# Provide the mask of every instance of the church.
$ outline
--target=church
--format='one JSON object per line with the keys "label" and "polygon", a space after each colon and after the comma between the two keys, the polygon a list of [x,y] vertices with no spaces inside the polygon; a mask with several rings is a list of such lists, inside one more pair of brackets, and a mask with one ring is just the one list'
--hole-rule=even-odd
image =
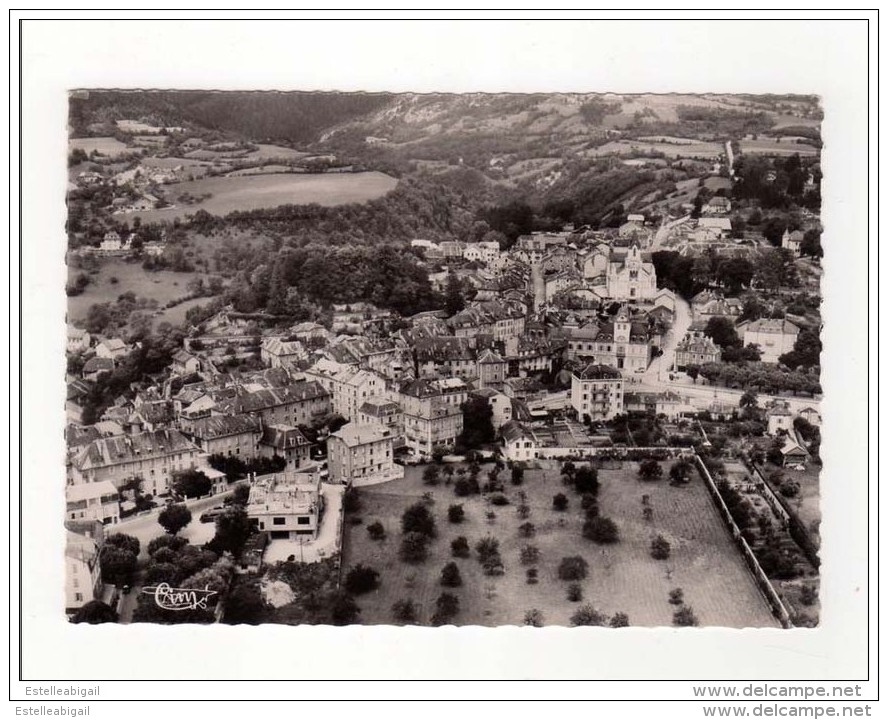
{"label": "church", "polygon": [[611,299],[617,301],[637,301],[652,300],[657,293],[656,274],[654,266],[648,253],[642,253],[636,244],[627,249],[617,248],[612,248],[607,267],[606,280],[607,296]]}

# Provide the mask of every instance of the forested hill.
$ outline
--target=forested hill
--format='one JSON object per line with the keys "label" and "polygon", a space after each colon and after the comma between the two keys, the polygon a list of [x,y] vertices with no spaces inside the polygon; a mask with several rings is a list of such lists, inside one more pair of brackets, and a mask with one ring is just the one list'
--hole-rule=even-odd
{"label": "forested hill", "polygon": [[213,130],[234,133],[252,140],[287,141],[294,143],[309,143],[315,140],[329,127],[378,110],[391,101],[392,95],[363,93],[173,91],[169,90],[148,91],[101,90],[72,92],[69,101],[69,122],[73,136],[90,135],[90,126],[112,124],[119,119],[136,119],[164,126],[193,125]]}

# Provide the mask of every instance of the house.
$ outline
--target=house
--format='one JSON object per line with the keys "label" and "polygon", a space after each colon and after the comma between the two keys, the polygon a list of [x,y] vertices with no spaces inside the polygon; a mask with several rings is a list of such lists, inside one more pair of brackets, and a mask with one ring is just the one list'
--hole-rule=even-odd
{"label": "house", "polygon": [[112,373],[116,364],[109,358],[96,356],[87,360],[82,369],[82,377],[86,380],[96,382],[100,376]]}
{"label": "house", "polygon": [[297,540],[307,536],[313,540],[318,535],[323,507],[323,499],[320,476],[306,473],[277,473],[256,478],[252,484],[246,509],[247,517],[257,525],[259,530],[268,534],[269,540]]}
{"label": "house", "polygon": [[736,331],[741,338],[744,346],[757,345],[761,352],[761,362],[778,363],[780,356],[793,350],[800,331],[799,327],[786,319],[762,319],[747,321],[736,324]]}
{"label": "house", "polygon": [[713,196],[701,206],[701,213],[708,215],[723,215],[729,213],[731,209],[731,203],[726,197],[720,196]]}
{"label": "house", "polygon": [[70,486],[66,487],[66,519],[72,521],[95,521],[105,525],[118,523],[120,518],[119,494],[116,487],[109,481]]}
{"label": "house", "polygon": [[692,298],[691,304],[694,312],[702,321],[706,321],[712,317],[725,317],[733,322],[742,312],[742,302],[737,298],[726,298],[720,293],[705,289]]}
{"label": "house", "polygon": [[461,258],[466,247],[466,243],[458,241],[443,241],[439,243],[439,247],[443,255],[446,260]]}
{"label": "house", "polygon": [[791,252],[793,256],[797,258],[800,257],[801,251],[801,245],[804,240],[804,233],[798,230],[791,232],[788,229],[784,231],[781,240],[781,247]]}
{"label": "house", "polygon": [[288,469],[296,469],[309,461],[311,444],[298,428],[288,425],[279,424],[264,426],[258,445],[258,455],[269,458],[278,457],[284,460]]}
{"label": "house", "polygon": [[624,412],[623,380],[618,370],[610,366],[599,364],[590,364],[571,375],[571,405],[581,419],[587,417],[593,421],[608,420]]}
{"label": "house", "polygon": [[612,322],[600,323],[594,341],[594,356],[591,362],[630,372],[641,372],[647,368],[650,358],[650,338],[647,325],[643,322],[632,319],[628,307],[624,305],[618,311]]}
{"label": "house", "polygon": [[180,432],[174,429],[165,429],[132,435],[97,439],[84,447],[72,461],[71,476],[73,484],[95,483],[109,480],[118,490],[129,481],[139,477],[143,482],[142,492],[156,496],[169,495],[173,473],[196,468],[201,454],[200,449]]}
{"label": "house", "polygon": [[260,419],[247,415],[215,415],[197,418],[181,431],[206,455],[235,456],[247,462],[256,457],[258,444],[263,432]]}
{"label": "house", "polygon": [[512,398],[490,387],[484,387],[472,392],[471,396],[483,398],[494,412],[491,420],[494,430],[498,430],[504,425],[513,419],[513,403]]}
{"label": "house", "polygon": [[509,337],[519,336],[523,333],[526,317],[526,308],[516,303],[500,301],[492,301],[478,303],[450,318],[447,322],[452,329],[454,335],[460,337],[476,337],[480,335],[492,335],[496,341],[502,341]]}
{"label": "house", "polygon": [[469,261],[482,262],[488,265],[494,265],[500,256],[499,242],[485,242],[480,242],[467,244],[463,252],[463,258]]}
{"label": "house", "polygon": [[710,338],[706,336],[703,332],[690,330],[682,339],[676,347],[674,355],[674,367],[682,371],[691,365],[699,365],[720,362],[721,358],[721,348]]}
{"label": "house", "polygon": [[283,367],[286,368],[290,367],[296,362],[307,357],[307,353],[302,343],[297,340],[287,341],[277,337],[263,339],[260,356],[263,362],[273,368]]}
{"label": "house", "polygon": [[666,417],[670,421],[677,419],[681,414],[684,404],[680,397],[675,393],[668,391],[663,393],[649,392],[626,392],[624,398],[624,408],[627,413],[632,412],[643,413]]}
{"label": "house", "polygon": [[814,408],[806,407],[799,411],[798,416],[815,426],[820,427],[822,422],[820,414]]}
{"label": "house", "polygon": [[436,446],[452,446],[463,431],[463,418],[460,406],[468,396],[465,384],[449,386],[445,380],[436,384],[426,380],[417,380],[403,384],[398,393],[398,401],[404,411],[404,429],[405,443],[415,454],[428,457]]}
{"label": "house", "polygon": [[711,234],[715,239],[723,239],[729,237],[732,231],[732,226],[730,218],[722,217],[702,217],[698,219],[698,229]]}
{"label": "house", "polygon": [[279,387],[255,390],[217,401],[211,411],[211,415],[253,415],[266,424],[311,425],[317,420],[333,411],[330,395],[318,382],[306,380]]}
{"label": "house", "polygon": [[786,402],[778,402],[767,410],[766,415],[768,423],[767,434],[771,436],[775,436],[783,432],[790,433],[793,428],[793,415]]}
{"label": "house", "polygon": [[606,245],[599,245],[590,250],[589,254],[583,259],[583,278],[588,279],[606,276],[610,251]]}
{"label": "house", "polygon": [[112,359],[115,363],[122,358],[126,356],[129,351],[128,347],[120,338],[113,338],[100,342],[96,347],[96,356],[100,358]]}
{"label": "house", "polygon": [[374,484],[396,479],[403,476],[403,469],[394,463],[393,433],[390,429],[374,424],[349,423],[336,432],[332,433],[327,442],[329,474],[331,481],[358,486]]}
{"label": "house", "polygon": [[501,428],[501,433],[503,448],[503,454],[507,461],[514,462],[527,462],[532,460],[536,457],[537,443],[533,434],[518,423],[513,421],[508,423]]}
{"label": "house", "polygon": [[175,413],[173,403],[169,401],[161,400],[160,401],[142,402],[135,407],[132,418],[133,424],[137,425],[144,430],[158,430],[168,426],[175,420]]}
{"label": "house", "polygon": [[88,332],[75,326],[69,325],[67,328],[67,337],[66,350],[70,353],[82,353],[90,347],[91,341],[91,337]]}
{"label": "house", "polygon": [[104,539],[102,524],[93,524],[80,533],[66,528],[65,557],[66,578],[65,583],[65,608],[67,614],[72,614],[91,601],[102,598],[104,587],[101,578],[100,555]]}
{"label": "house", "polygon": [[186,375],[199,372],[201,368],[200,359],[183,349],[179,349],[173,356],[172,361],[172,368],[173,372],[179,375]]}
{"label": "house", "polygon": [[376,373],[340,363],[327,360],[321,360],[304,372],[306,376],[327,390],[331,397],[332,410],[348,420],[353,420],[357,417],[358,409],[367,399],[382,392],[385,388],[385,379]]}
{"label": "house", "polygon": [[105,233],[99,247],[103,251],[117,251],[121,250],[123,246],[123,242],[120,236],[117,232],[112,230]]}
{"label": "house", "polygon": [[657,294],[656,277],[656,271],[648,253],[642,253],[636,243],[630,248],[615,248],[611,250],[606,275],[606,291],[609,298],[619,301],[634,301],[652,299]]}
{"label": "house", "polygon": [[357,423],[362,425],[367,424],[375,424],[388,429],[392,432],[394,449],[404,446],[404,417],[402,409],[399,404],[382,395],[378,395],[368,398],[361,406],[358,412]]}
{"label": "house", "polygon": [[478,386],[482,388],[489,387],[499,387],[505,381],[508,365],[507,361],[495,352],[489,349],[485,349],[478,355],[476,367],[476,375],[478,379]]}
{"label": "house", "polygon": [[596,346],[595,341],[599,332],[598,324],[593,321],[582,326],[568,329],[568,340],[566,356],[568,360],[579,360],[589,362],[593,362],[596,351]]}
{"label": "house", "polygon": [[91,384],[79,379],[75,379],[66,385],[66,416],[69,421],[79,423],[83,422],[83,412],[91,391]]}
{"label": "house", "polygon": [[478,367],[474,342],[468,337],[446,336],[438,336],[418,339],[414,344],[414,356],[417,374],[421,378],[433,378],[443,376],[455,376],[467,379],[477,377],[478,373]]}
{"label": "house", "polygon": [[783,461],[782,463],[784,467],[796,465],[802,465],[809,459],[809,454],[805,449],[797,440],[793,431],[790,431],[786,436],[780,451]]}

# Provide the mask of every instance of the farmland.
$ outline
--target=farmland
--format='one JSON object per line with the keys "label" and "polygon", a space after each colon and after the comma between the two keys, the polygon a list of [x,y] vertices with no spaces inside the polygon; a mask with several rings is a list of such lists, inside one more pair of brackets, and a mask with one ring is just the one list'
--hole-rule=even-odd
{"label": "farmland", "polygon": [[752,154],[781,155],[792,155],[797,153],[802,157],[812,157],[819,154],[819,150],[810,144],[794,142],[792,138],[786,137],[781,138],[760,136],[756,139],[745,139],[740,141],[741,153]]}
{"label": "farmland", "polygon": [[[98,272],[91,276],[91,281],[82,294],[68,298],[68,316],[70,321],[84,320],[91,305],[98,303],[113,302],[124,292],[133,292],[137,297],[157,301],[159,309],[170,301],[189,294],[186,285],[196,274],[167,271],[145,271],[139,262],[129,262],[119,259],[108,259],[103,261]],[[160,321],[167,321],[177,324],[183,322],[186,309],[200,301],[189,301],[178,306],[165,310],[156,318]],[[69,282],[82,271],[69,267]],[[112,282],[111,278],[116,278],[118,282]]]}
{"label": "farmland", "polygon": [[690,158],[715,159],[723,153],[724,145],[714,142],[690,141],[676,142],[672,140],[665,142],[626,140],[608,142],[601,146],[584,151],[580,154],[591,157],[599,157],[607,155],[621,155],[626,156],[634,153],[643,154],[663,153],[666,157],[675,158],[679,157]]}
{"label": "farmland", "polygon": [[138,150],[129,147],[112,137],[97,137],[93,138],[74,138],[69,140],[69,150],[79,149],[89,154],[95,151],[104,156],[112,157],[129,152],[133,152]]}
{"label": "farmland", "polygon": [[[496,577],[485,576],[476,557],[456,559],[464,584],[450,591],[460,598],[461,610],[454,621],[461,625],[522,625],[525,612],[534,607],[542,610],[546,625],[567,625],[578,605],[588,602],[607,614],[626,612],[632,625],[648,626],[670,625],[675,607],[668,602],[669,591],[679,586],[703,626],[777,627],[699,478],[682,488],[670,487],[666,481],[644,483],[637,479],[637,467],[631,463],[599,471],[601,514],[612,518],[620,528],[621,542],[599,546],[581,536],[584,515],[577,495],[563,485],[556,463],[546,463],[546,468],[527,471],[523,485],[517,488],[508,482],[509,470],[503,471],[509,505],[493,508],[479,496],[458,499],[447,486],[427,487],[421,481],[421,468],[408,468],[404,479],[360,490],[362,525],[346,522],[343,555],[345,569],[361,563],[380,571],[380,588],[357,598],[363,624],[392,623],[391,604],[400,599],[412,599],[419,609],[418,622],[427,624],[442,588],[439,583],[441,568],[451,560],[450,541],[463,534],[472,546],[488,534],[498,539],[506,574]],[[430,490],[434,503],[429,507],[436,521],[439,536],[430,545],[429,557],[423,564],[409,565],[398,559],[401,513]],[[582,582],[583,602],[568,602],[565,582],[556,577],[560,558],[576,554],[588,560],[589,576]],[[528,543],[539,547],[538,584],[528,584],[518,553]],[[660,533],[672,544],[672,557],[665,562],[651,559],[649,549],[651,538]],[[460,502],[465,507],[466,521],[455,525],[447,522],[448,505]],[[368,541],[366,525],[380,520],[388,535],[384,541]],[[552,495],[564,491],[571,503],[564,513],[552,510]],[[529,521],[537,527],[532,539],[519,537],[518,525]],[[643,520],[641,497],[649,494],[654,519]],[[525,521],[516,512],[522,490],[531,513]],[[497,515],[492,521],[486,518],[490,510]]]}
{"label": "farmland", "polygon": [[[216,177],[180,183],[164,187],[169,200],[175,207],[131,213],[126,218],[141,217],[144,222],[169,222],[203,210],[215,215],[223,216],[231,212],[270,208],[288,204],[318,204],[326,206],[365,202],[384,195],[396,186],[398,180],[379,172],[358,173],[292,174],[278,174],[237,177]],[[198,203],[177,205],[177,199],[187,193],[195,197],[212,196]]]}

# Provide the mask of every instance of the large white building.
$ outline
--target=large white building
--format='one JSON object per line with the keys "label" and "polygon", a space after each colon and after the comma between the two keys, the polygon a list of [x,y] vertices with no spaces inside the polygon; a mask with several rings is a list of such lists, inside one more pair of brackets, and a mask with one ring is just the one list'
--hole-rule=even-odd
{"label": "large white building", "polygon": [[588,416],[591,421],[608,420],[623,412],[624,408],[623,386],[624,382],[618,370],[612,367],[598,364],[589,364],[580,371],[573,373],[571,385],[571,404],[581,420]]}
{"label": "large white building", "polygon": [[403,469],[394,463],[394,455],[393,446],[394,434],[391,429],[377,424],[367,424],[349,423],[330,436],[327,443],[329,476],[332,481],[359,486],[384,482],[403,476]]}
{"label": "large white building", "polygon": [[270,539],[296,540],[303,536],[317,537],[323,506],[320,476],[309,473],[283,473],[258,477],[251,486],[248,503],[246,508],[247,516],[257,524],[259,530],[268,533]]}
{"label": "large white building", "polygon": [[784,319],[760,319],[752,321],[745,321],[737,324],[736,329],[742,340],[744,346],[757,345],[761,352],[761,361],[768,363],[777,363],[780,356],[793,350],[800,331],[799,327]]}
{"label": "large white building", "polygon": [[610,299],[620,301],[652,300],[657,294],[656,274],[654,266],[647,254],[640,251],[637,244],[628,249],[617,248],[612,250],[608,263],[606,277],[606,284],[607,294]]}

